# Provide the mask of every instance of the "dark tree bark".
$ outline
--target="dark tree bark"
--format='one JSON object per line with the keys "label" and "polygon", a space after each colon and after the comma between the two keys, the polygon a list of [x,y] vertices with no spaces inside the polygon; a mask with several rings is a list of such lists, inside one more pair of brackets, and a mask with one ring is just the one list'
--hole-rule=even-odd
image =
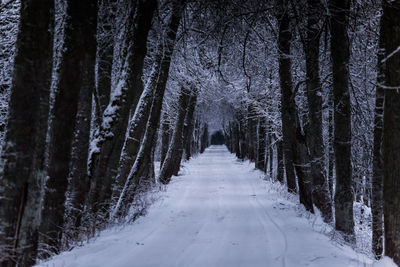
{"label": "dark tree bark", "polygon": [[234,139],[234,147],[235,153],[237,158],[240,158],[240,138],[239,127],[239,123],[237,122],[235,122],[233,127]]}
{"label": "dark tree bark", "polygon": [[44,169],[47,125],[48,121],[49,99],[52,68],[54,11],[54,1],[50,0],[37,1],[33,0],[21,2],[19,29],[16,44],[16,55],[14,61],[14,69],[12,81],[7,128],[1,158],[3,168],[0,178],[0,256],[0,266],[9,267],[17,265],[22,266],[30,266],[35,263],[37,251],[38,229],[40,224],[41,192],[45,176]]}
{"label": "dark tree bark", "polygon": [[92,153],[89,159],[91,181],[89,199],[90,211],[95,215],[99,209],[107,210],[109,205],[112,192],[112,183],[118,168],[118,164],[123,146],[130,113],[131,110],[135,108],[139,98],[143,90],[142,76],[144,59],[147,53],[147,38],[151,25],[153,15],[157,5],[157,0],[139,0],[130,11],[129,20],[132,24],[128,27],[129,31],[127,38],[127,54],[124,67],[123,74],[117,86],[117,92],[109,105],[103,115],[103,122],[96,136],[97,144],[98,149],[96,153]]}
{"label": "dark tree bark", "polygon": [[330,190],[331,199],[333,199],[334,192],[333,188],[334,180],[334,167],[335,163],[334,158],[335,158],[334,151],[334,131],[333,127],[334,125],[333,118],[334,108],[333,99],[333,95],[331,91],[329,94],[329,100],[328,123],[328,156],[329,160],[328,175],[329,190]]}
{"label": "dark tree bark", "polygon": [[[271,135],[269,131],[268,136],[269,144],[268,148],[269,154],[268,152],[269,166],[269,175],[271,179],[274,179],[274,150],[273,145],[274,139],[273,141],[272,133]],[[268,124],[271,125],[271,122]]]}
{"label": "dark tree bark", "polygon": [[[65,195],[67,188],[71,154],[71,147],[73,139],[79,97],[80,91],[89,91],[93,81],[89,80],[93,78],[94,66],[94,60],[96,51],[93,47],[96,43],[97,13],[97,6],[96,1],[68,1],[67,4],[63,52],[62,53],[59,74],[59,79],[55,96],[54,109],[54,116],[50,128],[50,140],[48,176],[42,214],[42,223],[40,228],[42,240],[40,241],[56,251],[53,252],[59,252],[63,226],[64,222],[65,200]],[[44,257],[51,255],[45,252]]]}
{"label": "dark tree bark", "polygon": [[88,168],[87,163],[89,151],[89,143],[91,128],[92,102],[93,89],[95,86],[95,75],[96,53],[97,48],[96,35],[97,8],[93,5],[92,9],[88,15],[91,26],[85,34],[89,35],[85,40],[85,53],[84,58],[81,62],[83,71],[81,81],[74,137],[72,143],[69,178],[70,206],[68,213],[68,217],[69,227],[75,228],[74,238],[77,239],[79,232],[77,228],[81,227],[81,222],[86,198],[89,190],[89,182],[87,174]]}
{"label": "dark tree bark", "polygon": [[384,107],[383,130],[383,140],[384,184],[383,188],[384,208],[385,246],[385,254],[393,259],[396,264],[400,264],[400,164],[400,98],[399,88],[400,82],[400,54],[398,50],[400,39],[400,1],[383,1],[383,13],[381,21],[384,53],[385,59],[380,62],[385,63],[384,72]]}
{"label": "dark tree bark", "polygon": [[188,160],[191,158],[191,149],[193,137],[193,132],[195,120],[195,110],[197,102],[197,95],[198,93],[196,89],[193,89],[189,101],[188,109],[185,120],[184,135],[184,143],[185,159]]}
{"label": "dark tree bark", "polygon": [[[238,158],[243,160],[246,158],[247,152],[246,135],[246,130],[245,132],[246,127],[244,125],[243,118],[241,117],[239,117],[238,122],[238,129],[239,139],[238,137],[239,143],[239,154]],[[200,151],[202,154],[201,150]]]}
{"label": "dark tree bark", "polygon": [[279,28],[278,44],[279,52],[279,73],[281,89],[281,110],[282,122],[283,144],[285,159],[285,164],[288,192],[296,192],[296,176],[294,170],[296,170],[298,180],[300,201],[308,211],[313,212],[312,191],[312,183],[310,180],[310,171],[308,166],[309,162],[309,153],[307,148],[305,135],[302,130],[295,100],[295,92],[293,92],[293,88],[291,70],[291,63],[290,54],[291,50],[290,45],[291,38],[290,25],[288,10],[285,6],[285,1],[280,1],[278,19],[280,23]]}
{"label": "dark tree bark", "polygon": [[283,149],[283,140],[282,142],[281,140],[277,142],[277,165],[278,163],[277,170],[277,180],[283,184],[284,184],[284,166]]}
{"label": "dark tree bark", "polygon": [[290,43],[292,37],[291,33],[289,16],[288,11],[285,7],[287,4],[285,0],[280,0],[278,6],[279,12],[278,16],[279,26],[278,47],[279,51],[279,72],[281,91],[281,109],[282,123],[283,145],[283,150],[285,162],[286,177],[288,189],[289,192],[297,192],[296,183],[296,178],[294,170],[294,154],[296,150],[296,130],[295,121],[297,120],[296,115],[296,105],[294,101],[292,78],[291,74]]}
{"label": "dark tree bark", "polygon": [[224,127],[225,144],[230,153],[234,153],[233,146],[233,142],[232,135],[233,137],[232,130],[232,124],[233,123],[229,122],[226,130]]}
{"label": "dark tree bark", "polygon": [[180,93],[178,103],[178,114],[176,122],[174,126],[174,130],[169,147],[168,151],[159,175],[159,181],[164,184],[168,184],[172,176],[173,175],[177,176],[179,171],[184,147],[184,142],[183,144],[184,136],[184,126],[186,114],[188,113],[188,108],[190,97],[190,91],[186,87],[182,87]]}
{"label": "dark tree bark", "polygon": [[254,105],[251,102],[248,106],[247,122],[247,126],[246,143],[248,144],[247,149],[247,158],[251,161],[256,161],[256,155],[257,147],[256,143],[257,137],[257,114],[256,114]]}
{"label": "dark tree bark", "polygon": [[344,233],[347,240],[354,243],[354,230],[353,203],[354,199],[352,185],[351,146],[351,117],[349,87],[349,59],[350,55],[349,44],[349,40],[347,32],[348,22],[348,14],[350,6],[349,0],[330,0],[329,7],[331,14],[330,22],[331,36],[331,50],[333,81],[334,111],[334,145],[336,169],[335,211],[335,219],[336,229]]}
{"label": "dark tree bark", "polygon": [[172,2],[171,12],[172,13],[166,29],[166,39],[162,41],[165,43],[162,51],[163,55],[160,63],[158,79],[157,81],[149,118],[146,126],[146,130],[138,153],[133,166],[127,178],[123,189],[119,197],[118,201],[111,214],[112,217],[121,218],[125,217],[134,198],[139,191],[146,191],[155,181],[149,180],[150,174],[155,171],[153,170],[154,166],[152,162],[152,151],[155,145],[155,139],[157,135],[165,89],[168,78],[172,54],[173,52],[178,28],[185,5],[185,0],[176,0]]}
{"label": "dark tree bark", "polygon": [[256,168],[265,172],[266,170],[266,119],[265,115],[261,115],[258,120],[257,135],[258,135],[257,148],[257,159],[255,165]]}
{"label": "dark tree bark", "polygon": [[136,108],[135,112],[129,123],[128,133],[122,151],[118,171],[116,175],[113,191],[113,199],[117,199],[119,196],[135,160],[140,147],[141,141],[145,133],[147,121],[148,121],[156,87],[162,55],[161,48],[160,48],[155,57],[152,71],[149,80]]}
{"label": "dark tree bark", "polygon": [[170,140],[170,130],[171,132],[170,126],[170,122],[168,118],[168,114],[164,112],[163,119],[162,118],[161,137],[161,153],[160,168],[161,168],[165,159],[166,155],[167,154]]}
{"label": "dark tree bark", "polygon": [[306,137],[303,131],[299,121],[297,119],[296,124],[296,151],[294,152],[295,156],[294,163],[295,168],[298,179],[300,204],[301,202],[307,210],[313,213],[314,212],[312,194],[312,178],[310,174],[310,168],[309,164],[310,160],[310,156],[308,152]]}
{"label": "dark tree bark", "polygon": [[199,123],[200,123],[198,118],[195,118],[193,134],[193,136],[191,148],[191,155],[198,154],[199,152],[199,137],[200,139],[199,126],[200,128]]}
{"label": "dark tree bark", "polygon": [[125,181],[134,162],[139,149],[141,140],[145,132],[147,122],[149,115],[154,93],[154,83],[152,86],[146,89],[143,93],[140,101],[139,102],[135,113],[129,124],[128,133],[121,155],[116,181],[116,185],[124,185]]}
{"label": "dark tree bark", "polygon": [[332,222],[332,209],[331,200],[329,192],[329,187],[324,172],[324,149],[322,131],[322,91],[319,73],[319,50],[320,34],[319,23],[322,12],[322,6],[319,0],[308,0],[308,18],[306,34],[306,40],[303,45],[306,57],[306,75],[307,73],[306,87],[308,102],[309,127],[308,136],[308,147],[310,152],[311,174],[313,187],[312,192],[313,200],[316,206],[320,211],[325,222]]}
{"label": "dark tree bark", "polygon": [[[381,259],[383,252],[383,185],[384,175],[382,153],[383,108],[384,102],[384,89],[381,85],[385,83],[385,69],[384,63],[381,63],[385,56],[385,48],[383,27],[381,27],[378,56],[378,71],[376,92],[374,126],[374,140],[373,163],[372,190],[371,202],[372,220],[372,248],[375,255],[376,259]],[[381,25],[384,23],[381,16]]]}
{"label": "dark tree bark", "polygon": [[230,122],[229,123],[229,127],[230,143],[230,149],[231,153],[235,153],[235,144],[234,127],[234,123]]}
{"label": "dark tree bark", "polygon": [[[87,175],[87,163],[89,148],[89,142],[91,126],[92,100],[92,90],[94,86],[94,76],[95,56],[85,62],[87,71],[85,74],[80,93],[75,130],[75,135],[72,142],[70,170],[69,176],[70,208],[68,212],[68,220],[69,226],[78,234],[77,228],[80,228],[84,208],[85,200],[89,190],[89,181]],[[88,53],[92,49],[96,49],[96,43],[88,44],[87,43]]]}
{"label": "dark tree bark", "polygon": [[100,0],[98,24],[98,41],[97,60],[98,64],[97,69],[97,84],[95,94],[96,120],[99,127],[101,122],[102,116],[110,100],[112,69],[114,54],[115,14],[115,8],[116,0]]}
{"label": "dark tree bark", "polygon": [[[206,124],[208,123],[204,124],[203,129],[201,134],[200,143],[200,153],[203,153],[205,150],[209,145],[209,141],[208,124]],[[241,149],[241,150],[243,153],[243,158],[247,151],[245,149]],[[243,138],[243,142],[245,142],[244,140],[245,135],[244,130],[242,136]]]}

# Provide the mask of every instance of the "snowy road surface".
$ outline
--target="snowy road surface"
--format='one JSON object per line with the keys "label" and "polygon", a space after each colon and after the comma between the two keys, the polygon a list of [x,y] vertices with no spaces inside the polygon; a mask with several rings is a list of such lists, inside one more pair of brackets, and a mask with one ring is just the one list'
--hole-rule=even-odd
{"label": "snowy road surface", "polygon": [[298,216],[293,204],[272,190],[268,190],[268,184],[260,178],[261,173],[253,170],[253,166],[246,162],[240,162],[222,146],[212,146],[203,154],[187,163],[183,169],[181,176],[173,178],[162,198],[151,207],[147,215],[139,219],[132,225],[119,229],[105,231],[96,239],[84,246],[62,254],[38,266],[75,267],[142,267],[151,266],[214,267],[293,266],[371,266],[372,261],[364,255],[355,253],[350,247],[337,244],[325,235],[314,231],[309,220]]}

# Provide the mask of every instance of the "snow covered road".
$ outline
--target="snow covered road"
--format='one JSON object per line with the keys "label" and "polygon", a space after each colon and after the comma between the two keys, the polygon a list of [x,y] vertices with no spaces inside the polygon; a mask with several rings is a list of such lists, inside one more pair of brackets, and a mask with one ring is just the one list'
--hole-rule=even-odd
{"label": "snow covered road", "polygon": [[364,255],[355,253],[349,246],[342,246],[330,240],[329,237],[313,230],[311,223],[306,218],[300,217],[294,208],[294,204],[280,196],[276,191],[268,190],[268,183],[260,178],[261,173],[253,169],[253,164],[239,161],[222,146],[212,146],[203,154],[187,163],[179,177],[174,177],[161,199],[151,206],[147,215],[139,219],[133,224],[124,228],[104,231],[97,239],[84,246],[62,254],[38,266],[75,267],[144,267],[148,266],[219,267],[288,266],[370,266],[373,261]]}

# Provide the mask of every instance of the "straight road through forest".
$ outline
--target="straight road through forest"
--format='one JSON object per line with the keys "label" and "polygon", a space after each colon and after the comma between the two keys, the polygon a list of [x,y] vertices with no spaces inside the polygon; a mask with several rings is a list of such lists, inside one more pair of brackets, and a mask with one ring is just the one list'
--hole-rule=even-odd
{"label": "straight road through forest", "polygon": [[120,229],[107,230],[89,244],[64,253],[38,266],[93,267],[130,267],[135,266],[142,267],[151,266],[214,267],[293,266],[370,266],[371,261],[368,257],[357,253],[347,246],[342,246],[330,240],[328,236],[314,231],[310,222],[305,218],[299,216],[291,202],[285,199],[275,190],[269,190],[267,181],[263,181],[261,172],[254,170],[253,164],[239,161],[222,146],[212,146],[201,155],[186,163],[179,177],[173,177],[171,183],[158,201],[151,206],[147,215],[140,218],[133,224]]}

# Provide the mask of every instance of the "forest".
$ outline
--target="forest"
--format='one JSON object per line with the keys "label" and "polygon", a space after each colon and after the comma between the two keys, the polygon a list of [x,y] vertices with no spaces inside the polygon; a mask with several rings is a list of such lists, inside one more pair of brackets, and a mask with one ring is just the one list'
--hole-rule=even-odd
{"label": "forest", "polygon": [[[376,262],[387,256],[400,266],[400,0],[137,0],[0,0],[0,267],[32,266],[80,246],[112,227],[130,224],[146,215],[152,203],[151,196],[167,190],[193,160],[205,159],[206,153],[224,155],[217,146],[223,144],[239,162],[250,161],[253,167],[263,173],[264,179],[281,185],[310,214],[316,214],[340,236],[341,242],[355,249],[363,247],[366,255]],[[360,214],[367,214],[360,224],[366,229],[362,241],[359,236]]]}

